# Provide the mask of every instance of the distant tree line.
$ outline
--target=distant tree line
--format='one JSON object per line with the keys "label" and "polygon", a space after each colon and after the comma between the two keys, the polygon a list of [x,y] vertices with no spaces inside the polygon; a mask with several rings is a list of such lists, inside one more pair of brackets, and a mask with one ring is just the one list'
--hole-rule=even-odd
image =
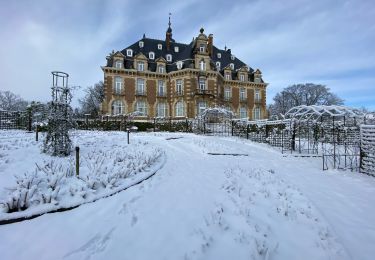
{"label": "distant tree line", "polygon": [[23,99],[18,95],[15,94],[10,91],[1,91],[0,89],[0,108],[1,110],[14,111],[25,111],[29,103]]}

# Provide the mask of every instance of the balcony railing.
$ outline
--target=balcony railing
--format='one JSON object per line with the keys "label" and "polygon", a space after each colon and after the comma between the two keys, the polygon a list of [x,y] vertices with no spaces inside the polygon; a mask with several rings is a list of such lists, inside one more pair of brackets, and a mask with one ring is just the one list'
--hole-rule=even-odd
{"label": "balcony railing", "polygon": [[232,101],[232,97],[230,96],[225,96],[224,95],[223,100],[227,102],[231,102]]}
{"label": "balcony railing", "polygon": [[139,96],[146,96],[146,92],[143,90],[136,90],[136,95]]}
{"label": "balcony railing", "polygon": [[212,90],[204,89],[196,89],[195,91],[195,95],[205,95],[214,96],[214,94]]}
{"label": "balcony railing", "polygon": [[112,94],[115,95],[125,95],[125,94],[123,90],[119,91],[115,89],[112,89]]}
{"label": "balcony railing", "polygon": [[176,90],[175,92],[175,96],[183,96],[184,95],[184,91],[182,90]]}
{"label": "balcony railing", "polygon": [[262,104],[262,99],[260,98],[255,98],[254,101],[255,104]]}
{"label": "balcony railing", "polygon": [[247,98],[245,97],[240,97],[240,102],[247,102]]}
{"label": "balcony railing", "polygon": [[158,91],[157,93],[157,97],[166,97],[167,95],[168,94],[164,91]]}

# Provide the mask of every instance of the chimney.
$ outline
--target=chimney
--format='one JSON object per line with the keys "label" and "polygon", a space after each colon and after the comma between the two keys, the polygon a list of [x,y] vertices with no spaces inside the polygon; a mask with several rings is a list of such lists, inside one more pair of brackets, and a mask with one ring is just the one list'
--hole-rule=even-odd
{"label": "chimney", "polygon": [[212,58],[213,54],[213,34],[209,34],[208,38],[208,42],[207,46],[208,48],[208,52],[209,56],[211,56]]}

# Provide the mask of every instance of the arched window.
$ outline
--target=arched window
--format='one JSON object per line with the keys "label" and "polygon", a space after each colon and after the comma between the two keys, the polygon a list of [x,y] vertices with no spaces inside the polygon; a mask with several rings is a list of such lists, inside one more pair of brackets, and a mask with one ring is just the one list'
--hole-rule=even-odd
{"label": "arched window", "polygon": [[234,64],[232,63],[230,63],[230,66],[231,70],[234,70]]}
{"label": "arched window", "polygon": [[167,54],[166,56],[166,60],[169,62],[173,61],[172,60],[172,55],[171,54]]}
{"label": "arched window", "polygon": [[135,111],[141,112],[140,113],[140,115],[143,116],[147,116],[148,112],[147,106],[146,102],[142,100],[138,100],[135,104]]}
{"label": "arched window", "polygon": [[157,106],[157,117],[166,117],[167,115],[167,104],[164,102],[160,102],[162,103],[158,103]]}
{"label": "arched window", "polygon": [[154,59],[155,57],[155,53],[153,52],[149,52],[149,59]]}
{"label": "arched window", "polygon": [[246,107],[241,107],[240,110],[240,118],[243,119],[247,119],[247,111]]}
{"label": "arched window", "polygon": [[216,63],[216,68],[219,72],[221,68],[221,64],[218,60]]}
{"label": "arched window", "polygon": [[112,111],[112,115],[119,115],[124,114],[125,110],[124,112],[124,105],[122,101],[120,100],[116,100],[112,102],[112,108],[111,106]]}
{"label": "arched window", "polygon": [[206,64],[203,60],[201,61],[200,62],[200,69],[201,71],[205,71],[206,69]]}
{"label": "arched window", "polygon": [[182,101],[178,101],[175,106],[175,116],[177,117],[181,117],[185,116],[185,112],[184,103]]}

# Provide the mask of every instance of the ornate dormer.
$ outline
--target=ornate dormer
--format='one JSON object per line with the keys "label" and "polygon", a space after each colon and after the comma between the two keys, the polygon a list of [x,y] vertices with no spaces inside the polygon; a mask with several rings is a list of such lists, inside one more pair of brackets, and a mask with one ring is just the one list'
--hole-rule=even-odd
{"label": "ornate dormer", "polygon": [[164,73],[162,74],[166,73],[166,67],[167,61],[162,57],[158,57],[160,58],[156,59],[156,65],[157,63],[156,72],[159,73]]}
{"label": "ornate dormer", "polygon": [[204,33],[204,29],[202,28],[200,29],[200,33],[198,36],[195,40],[194,46],[195,60],[195,68],[200,70],[202,71],[213,70],[211,69],[215,67],[212,67],[211,60],[209,56],[208,43],[208,38]]}
{"label": "ornate dormer", "polygon": [[254,72],[254,82],[257,83],[262,83],[262,73],[259,69],[255,69],[257,70]]}
{"label": "ornate dormer", "polygon": [[148,60],[146,56],[141,52],[134,57],[134,59],[133,68],[139,71],[147,71],[148,69]]}
{"label": "ornate dormer", "polygon": [[124,67],[124,61],[125,57],[122,53],[118,51],[116,52],[112,51],[112,52],[107,58],[108,61],[112,60],[112,67],[119,69],[123,69]]}
{"label": "ornate dormer", "polygon": [[247,66],[244,66],[240,68],[237,72],[237,80],[245,82],[246,81],[248,81],[248,70]]}

